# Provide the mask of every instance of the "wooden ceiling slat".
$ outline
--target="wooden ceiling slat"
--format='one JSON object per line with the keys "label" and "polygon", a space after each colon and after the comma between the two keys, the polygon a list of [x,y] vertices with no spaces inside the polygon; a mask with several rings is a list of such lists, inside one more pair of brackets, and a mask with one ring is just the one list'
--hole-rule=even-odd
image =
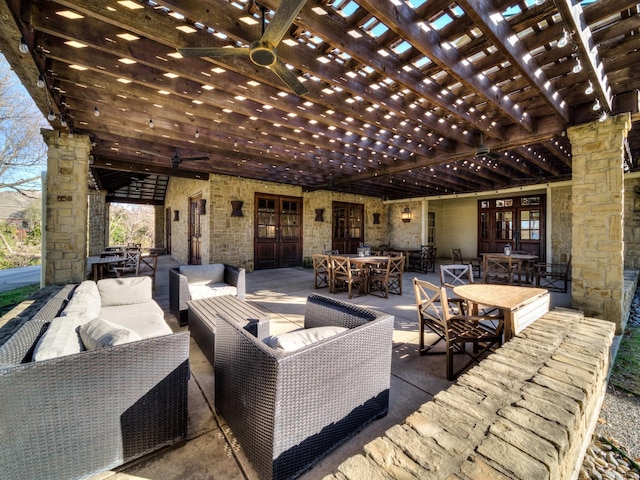
{"label": "wooden ceiling slat", "polygon": [[[637,2],[629,0],[599,0],[566,18],[571,0],[532,5],[522,0],[428,1],[413,9],[410,3],[361,0],[347,17],[337,11],[349,3],[307,0],[285,37],[295,43],[278,45],[277,54],[302,79],[310,94],[297,98],[276,76],[243,58],[174,58],[177,47],[247,45],[261,36],[260,24],[249,26],[239,19],[247,14],[226,0],[168,0],[160,5],[134,0],[142,9],[131,10],[114,1],[66,0],[9,0],[0,4],[0,12],[21,21],[0,31],[0,47],[45,115],[49,110],[48,91],[54,113],[64,113],[70,127],[62,127],[58,117],[51,122],[52,128],[91,135],[97,184],[111,184],[114,199],[155,200],[164,187],[160,176],[204,177],[212,173],[367,195],[390,199],[499,189],[510,185],[569,178],[571,167],[570,143],[562,135],[568,125],[630,110],[634,123],[629,139],[631,155],[640,155],[640,136],[636,132],[640,73]],[[582,51],[555,47],[563,28],[594,34],[584,47],[597,47],[602,78],[615,98],[614,112],[600,99],[604,111],[592,111],[593,96],[584,93],[588,79],[594,81]],[[171,157],[177,153],[181,156],[208,155],[207,161],[181,163],[177,170],[171,168]],[[24,36],[31,49],[27,56],[16,51],[20,36]],[[476,146],[482,143],[491,149],[491,158],[476,157]],[[66,9],[81,13],[85,17],[74,21],[56,13]],[[575,52],[582,56],[583,72],[571,73]],[[47,89],[35,88],[38,71],[46,75]],[[280,0],[263,0],[262,4],[275,11],[280,5]],[[82,50],[68,46],[68,39],[88,45]],[[136,34],[140,39],[127,42],[117,34]],[[70,67],[76,63],[89,67],[82,73]],[[178,31],[179,26],[196,28],[193,34]],[[119,62],[120,58],[134,59],[133,66]],[[169,15],[173,11],[185,14],[185,20]],[[377,21],[388,30],[371,29]],[[430,25],[433,30],[424,33],[420,24]],[[512,46],[507,42],[517,34],[519,40]],[[209,27],[228,37],[219,39]],[[492,25],[491,16],[505,20]],[[356,30],[362,37],[355,39],[349,33]],[[221,66],[223,74],[210,71]],[[525,122],[517,112],[527,113]]]}

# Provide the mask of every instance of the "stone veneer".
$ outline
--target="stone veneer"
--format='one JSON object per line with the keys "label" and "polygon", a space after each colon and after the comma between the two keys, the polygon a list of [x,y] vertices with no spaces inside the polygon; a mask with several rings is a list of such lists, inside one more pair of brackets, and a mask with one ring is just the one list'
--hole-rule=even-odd
{"label": "stone veneer", "polygon": [[439,393],[399,424],[388,429],[384,435],[365,445],[364,452],[345,460],[327,480],[362,480],[411,478],[484,480],[489,479],[575,479],[592,434],[602,402],[610,360],[610,348],[615,328],[611,322],[585,317],[580,312],[556,310],[546,314],[476,366],[461,376],[454,385]]}
{"label": "stone veneer", "polygon": [[89,237],[88,235],[89,245],[88,243],[89,256],[97,256],[106,249],[104,248],[108,245],[109,223],[109,205],[106,201],[106,191],[91,190],[88,192],[89,210],[88,221]]}
{"label": "stone veneer", "polygon": [[573,253],[572,270],[572,307],[581,310],[587,315],[612,321],[617,325],[617,333],[622,333],[624,318],[623,312],[624,226],[624,141],[630,128],[630,114],[622,114],[603,121],[569,128],[567,132],[572,144],[572,249]]}
{"label": "stone veneer", "polygon": [[[171,177],[165,203],[167,208],[180,211],[180,221],[172,221],[171,232],[172,256],[180,262],[188,263],[188,198],[198,194],[207,200],[207,214],[202,219],[202,263],[224,262],[252,271],[254,267],[254,201],[256,193],[303,198],[303,259],[330,247],[331,235],[332,201],[364,204],[365,216],[365,242],[373,246],[389,243],[387,235],[389,218],[386,207],[380,198],[326,191],[303,192],[301,187],[213,174],[208,182]],[[243,201],[243,217],[230,217],[232,200]],[[317,208],[324,209],[324,222],[315,222]],[[380,213],[380,225],[373,225],[373,213]]]}
{"label": "stone veneer", "polygon": [[45,218],[46,242],[43,261],[45,285],[55,285],[80,282],[85,279],[85,267],[87,252],[88,208],[87,204],[90,139],[84,135],[76,135],[69,137],[65,132],[50,130],[41,130],[44,140],[48,147],[48,157],[46,181],[46,206]]}

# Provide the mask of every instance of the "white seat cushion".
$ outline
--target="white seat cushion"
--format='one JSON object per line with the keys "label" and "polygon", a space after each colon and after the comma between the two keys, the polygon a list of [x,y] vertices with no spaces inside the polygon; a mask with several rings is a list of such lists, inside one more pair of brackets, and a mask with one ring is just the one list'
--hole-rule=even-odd
{"label": "white seat cushion", "polygon": [[164,319],[164,311],[153,301],[149,302],[133,305],[123,305],[107,307],[102,309],[101,317],[112,323],[135,332],[142,338],[149,338],[174,333]]}
{"label": "white seat cushion", "polygon": [[237,295],[237,287],[222,283],[211,284],[189,285],[189,290],[191,301],[214,296],[229,295]]}
{"label": "white seat cushion", "polygon": [[196,265],[184,265],[179,268],[180,273],[186,276],[189,285],[200,285],[210,283],[220,283],[224,282],[224,264],[220,263],[214,263],[216,264]]}
{"label": "white seat cushion", "polygon": [[74,316],[79,318],[86,322],[99,316],[101,308],[101,299],[99,291],[95,282],[91,281],[82,281],[74,291],[72,297],[60,315],[63,316]]}
{"label": "white seat cushion", "polygon": [[148,302],[152,300],[152,279],[148,276],[143,276],[139,277],[111,278],[99,280],[97,285],[101,298],[102,307],[122,305],[128,305]]}
{"label": "white seat cushion", "polygon": [[289,352],[294,351],[318,341],[330,337],[347,330],[345,327],[331,326],[324,326],[305,329],[300,329],[267,337],[262,341],[275,350],[283,352]]}

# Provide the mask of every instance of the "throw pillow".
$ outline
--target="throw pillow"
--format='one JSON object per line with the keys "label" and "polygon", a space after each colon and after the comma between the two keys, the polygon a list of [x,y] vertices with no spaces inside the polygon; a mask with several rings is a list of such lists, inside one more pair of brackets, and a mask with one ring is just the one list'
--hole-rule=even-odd
{"label": "throw pillow", "polygon": [[283,352],[289,352],[294,351],[318,341],[330,337],[347,330],[345,327],[329,326],[323,326],[306,329],[302,329],[266,337],[263,342],[275,350]]}
{"label": "throw pillow", "polygon": [[87,350],[95,350],[101,348],[109,347],[139,340],[141,339],[140,335],[133,331],[98,317],[80,326],[78,330],[81,339],[84,345]]}

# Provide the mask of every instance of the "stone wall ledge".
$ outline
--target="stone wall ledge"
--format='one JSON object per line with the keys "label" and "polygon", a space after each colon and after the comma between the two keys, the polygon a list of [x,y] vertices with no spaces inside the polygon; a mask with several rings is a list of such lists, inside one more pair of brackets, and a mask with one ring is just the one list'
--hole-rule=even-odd
{"label": "stone wall ledge", "polygon": [[610,362],[610,350],[615,330],[615,323],[587,317],[576,311],[559,309],[550,311],[476,366],[466,372],[452,386],[436,395],[407,418],[403,424],[391,427],[385,434],[366,445],[363,452],[346,460],[326,480],[424,479],[575,479],[593,432],[605,391]]}

